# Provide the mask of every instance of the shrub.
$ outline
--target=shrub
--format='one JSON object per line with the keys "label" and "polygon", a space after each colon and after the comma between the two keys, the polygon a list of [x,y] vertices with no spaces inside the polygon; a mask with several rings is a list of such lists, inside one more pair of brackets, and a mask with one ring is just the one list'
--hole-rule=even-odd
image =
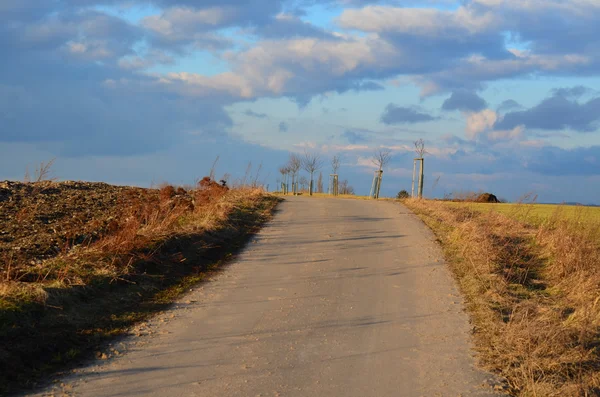
{"label": "shrub", "polygon": [[410,197],[409,193],[405,190],[401,190],[397,195],[396,199],[406,199]]}
{"label": "shrub", "polygon": [[205,177],[198,182],[198,189],[196,190],[195,201],[196,206],[206,204],[214,201],[223,196],[229,189],[228,187],[218,183],[209,177]]}
{"label": "shrub", "polygon": [[176,193],[176,191],[174,187],[170,185],[166,185],[162,187],[161,186],[159,193],[161,202],[162,201],[167,201],[174,197]]}
{"label": "shrub", "polygon": [[489,193],[482,193],[477,197],[476,202],[481,203],[498,203],[500,202],[497,197],[493,194]]}

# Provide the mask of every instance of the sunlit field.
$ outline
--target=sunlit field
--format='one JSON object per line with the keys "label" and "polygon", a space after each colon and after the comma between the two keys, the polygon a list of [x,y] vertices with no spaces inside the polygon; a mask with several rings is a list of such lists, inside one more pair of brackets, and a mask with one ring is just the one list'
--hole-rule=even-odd
{"label": "sunlit field", "polygon": [[505,203],[494,204],[484,203],[475,203],[447,202],[447,204],[452,206],[461,207],[484,212],[497,212],[531,224],[538,225],[549,221],[553,219],[567,219],[574,222],[589,224],[600,223],[600,207],[593,207],[569,205],[541,204]]}

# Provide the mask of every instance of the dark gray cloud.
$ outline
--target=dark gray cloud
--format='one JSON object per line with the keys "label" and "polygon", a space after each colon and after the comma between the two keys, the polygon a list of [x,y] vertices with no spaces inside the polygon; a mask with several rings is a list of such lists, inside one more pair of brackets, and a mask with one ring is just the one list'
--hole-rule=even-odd
{"label": "dark gray cloud", "polygon": [[487,104],[485,100],[476,94],[475,92],[463,90],[459,90],[453,92],[450,98],[446,99],[441,108],[446,111],[453,111],[455,110],[471,112],[477,112],[482,110],[486,108]]}
{"label": "dark gray cloud", "polygon": [[520,111],[515,111],[508,113],[496,124],[495,128],[499,130],[510,130],[520,125],[523,125],[528,128],[533,128],[545,130],[557,130],[570,129],[581,132],[591,132],[599,129],[600,115],[600,97],[581,103],[575,100],[572,100],[556,92],[553,96],[544,100],[539,104],[532,108]]}
{"label": "dark gray cloud", "polygon": [[552,146],[546,146],[532,153],[527,163],[527,169],[534,172],[545,175],[555,175],[559,176],[570,175],[580,175],[589,176],[596,175],[600,176],[600,146],[582,147],[571,149],[564,149]]}
{"label": "dark gray cloud", "polygon": [[224,137],[232,125],[232,121],[222,107],[227,102],[223,96],[208,98],[187,98],[161,89],[155,78],[134,72],[135,68],[125,69],[118,67],[118,58],[135,53],[132,49],[141,31],[120,19],[94,11],[66,12],[49,16],[38,24],[0,24],[0,31],[8,31],[13,35],[10,44],[0,39],[0,52],[7,55],[0,64],[0,143],[47,143],[53,147],[56,155],[71,156],[102,155],[126,155],[146,153],[162,150],[189,136]]}
{"label": "dark gray cloud", "polygon": [[364,132],[357,131],[351,130],[346,130],[343,134],[342,132],[342,137],[348,141],[348,143],[353,144],[357,144],[366,143],[370,141],[370,140],[366,135]]}
{"label": "dark gray cloud", "polygon": [[498,105],[497,112],[502,113],[506,112],[506,111],[518,109],[523,109],[523,106],[516,101],[511,99],[503,101],[499,106]]}
{"label": "dark gray cloud", "polygon": [[119,18],[95,11],[89,10],[78,11],[69,9],[61,12],[51,14],[39,20],[31,20],[13,21],[0,15],[0,46],[4,53],[8,52],[15,56],[28,55],[35,53],[46,53],[50,56],[57,56],[54,52],[58,52],[64,57],[88,61],[114,61],[123,56],[133,54],[133,46],[144,37],[143,30]]}
{"label": "dark gray cloud", "polygon": [[385,87],[378,83],[372,81],[368,81],[366,82],[360,82],[355,84],[352,88],[353,89],[357,91],[380,91],[385,89]]}
{"label": "dark gray cloud", "polygon": [[520,42],[528,43],[533,52],[539,54],[569,54],[593,52],[599,48],[600,42],[600,26],[597,22],[600,17],[600,10],[595,2],[561,1],[554,0],[550,1],[541,1],[537,6],[528,8],[522,7],[503,7],[504,3],[492,9],[504,19],[507,29],[516,33],[516,37]]}
{"label": "dark gray cloud", "polygon": [[0,87],[0,103],[4,101],[6,113],[0,116],[2,127],[1,142],[56,142],[62,148],[58,154],[69,156],[102,155],[127,155],[151,152],[168,147],[190,135],[199,135],[215,138],[226,135],[233,122],[220,106],[200,101],[166,96],[160,93],[140,92],[131,92],[127,90],[106,88],[93,84],[74,84],[62,85],[58,82],[36,87],[28,87],[24,92],[14,87]]}
{"label": "dark gray cloud", "polygon": [[437,118],[410,107],[401,107],[390,103],[386,108],[383,113],[380,120],[385,124],[391,125],[392,124],[408,124],[432,121],[436,120]]}
{"label": "dark gray cloud", "polygon": [[279,132],[288,132],[289,130],[289,125],[285,122],[280,122],[278,126]]}
{"label": "dark gray cloud", "polygon": [[243,113],[246,115],[252,117],[263,119],[267,119],[268,117],[268,115],[264,113],[258,113],[253,111],[249,109],[248,109]]}
{"label": "dark gray cloud", "polygon": [[585,95],[594,93],[593,89],[583,86],[574,86],[576,87],[564,88],[557,88],[552,91],[555,96],[560,96],[568,98],[572,98],[576,99],[581,97]]}

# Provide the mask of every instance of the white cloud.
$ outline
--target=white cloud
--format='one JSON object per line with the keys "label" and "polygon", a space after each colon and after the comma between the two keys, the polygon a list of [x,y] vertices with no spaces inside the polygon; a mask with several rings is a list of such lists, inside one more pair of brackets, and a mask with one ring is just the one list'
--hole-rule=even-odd
{"label": "white cloud", "polygon": [[158,79],[154,81],[166,89],[187,96],[208,97],[219,93],[229,95],[233,99],[246,99],[254,96],[253,89],[245,78],[235,73],[227,72],[210,77],[193,73],[182,72],[178,73],[168,73],[164,75],[153,75]]}
{"label": "white cloud", "polygon": [[74,42],[70,42],[66,44],[68,49],[71,53],[77,53],[81,54],[86,52],[87,51],[87,47],[85,44],[81,43]]}
{"label": "white cloud", "polygon": [[468,7],[460,7],[454,11],[448,11],[429,8],[406,8],[386,6],[368,6],[361,9],[355,9],[345,10],[339,18],[339,22],[343,27],[373,32],[386,32],[409,33],[413,35],[437,37],[443,34],[449,34],[458,36],[462,34],[473,34],[491,30],[498,25],[498,19],[492,12],[476,13]]}
{"label": "white cloud", "polygon": [[321,149],[325,152],[330,152],[334,153],[339,152],[348,152],[367,151],[370,149],[368,145],[363,145],[352,144],[348,145],[323,145]]}
{"label": "white cloud", "polygon": [[212,7],[198,10],[187,7],[174,7],[166,9],[161,15],[156,15],[145,17],[141,22],[142,26],[170,40],[179,40],[193,33],[210,30],[227,25],[235,21],[239,14],[239,9],[230,6],[228,7]]}
{"label": "white cloud", "polygon": [[496,112],[490,109],[486,109],[482,111],[475,113],[470,113],[466,114],[466,119],[467,123],[466,128],[466,135],[468,139],[474,140],[482,133],[490,130],[494,125],[498,119],[498,116]]}
{"label": "white cloud", "polygon": [[492,131],[487,134],[488,139],[493,141],[508,140],[517,140],[523,138],[525,129],[523,125],[518,126],[511,130],[497,131]]}

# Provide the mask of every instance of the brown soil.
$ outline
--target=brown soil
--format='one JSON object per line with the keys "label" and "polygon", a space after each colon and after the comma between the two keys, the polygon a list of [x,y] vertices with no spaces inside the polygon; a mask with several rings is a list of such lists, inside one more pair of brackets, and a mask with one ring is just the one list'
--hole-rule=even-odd
{"label": "brown soil", "polygon": [[132,187],[114,186],[103,183],[75,182],[54,182],[23,183],[6,181],[0,183],[0,258],[4,258],[4,262],[12,261],[35,266],[44,260],[66,252],[79,245],[92,242],[110,232],[124,210],[133,199],[141,196],[149,190]]}

